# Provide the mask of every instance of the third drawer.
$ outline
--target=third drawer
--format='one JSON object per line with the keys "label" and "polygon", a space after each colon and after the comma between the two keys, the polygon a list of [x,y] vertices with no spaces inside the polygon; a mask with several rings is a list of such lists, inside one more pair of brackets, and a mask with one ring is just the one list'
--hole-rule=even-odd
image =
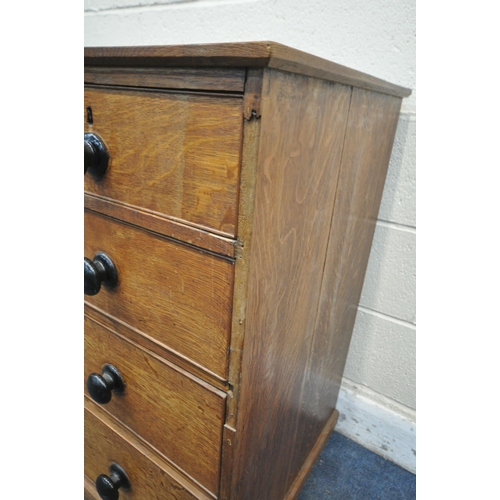
{"label": "third drawer", "polygon": [[[85,381],[93,374],[101,375],[103,365],[111,365],[117,369],[125,384],[125,391],[121,394],[112,394],[110,402],[99,405],[136,433],[175,466],[213,493],[217,493],[219,475],[220,453],[225,406],[225,394],[151,353],[145,351],[107,329],[91,318],[85,316]],[[84,391],[89,394],[87,387]]]}

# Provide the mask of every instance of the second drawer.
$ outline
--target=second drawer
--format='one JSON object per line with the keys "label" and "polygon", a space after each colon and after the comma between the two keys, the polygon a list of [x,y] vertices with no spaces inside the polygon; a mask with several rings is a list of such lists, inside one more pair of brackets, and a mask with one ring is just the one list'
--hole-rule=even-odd
{"label": "second drawer", "polygon": [[102,406],[159,451],[164,456],[211,492],[217,493],[220,462],[220,452],[225,405],[225,394],[169,364],[152,354],[146,352],[108,330],[89,317],[85,317],[85,382],[92,373],[100,374],[104,365],[110,364],[118,370],[126,385],[124,394],[112,394],[111,400]]}
{"label": "second drawer", "polygon": [[227,362],[231,317],[234,265],[228,261],[202,252],[193,248],[173,242],[149,232],[90,212],[85,212],[85,257],[91,259],[99,252],[104,252],[115,264],[118,274],[118,284],[112,288],[103,287],[96,295],[85,297],[88,302],[131,326],[163,346],[207,369],[224,381],[227,377]]}

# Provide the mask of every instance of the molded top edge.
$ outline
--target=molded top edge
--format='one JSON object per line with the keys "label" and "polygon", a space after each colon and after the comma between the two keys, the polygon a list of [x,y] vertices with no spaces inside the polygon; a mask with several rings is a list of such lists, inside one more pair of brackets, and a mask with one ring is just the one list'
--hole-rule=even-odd
{"label": "molded top edge", "polygon": [[132,67],[220,67],[271,68],[323,79],[335,82],[402,97],[411,95],[411,90],[296,49],[271,41],[220,43],[158,46],[89,47],[84,50],[85,66]]}

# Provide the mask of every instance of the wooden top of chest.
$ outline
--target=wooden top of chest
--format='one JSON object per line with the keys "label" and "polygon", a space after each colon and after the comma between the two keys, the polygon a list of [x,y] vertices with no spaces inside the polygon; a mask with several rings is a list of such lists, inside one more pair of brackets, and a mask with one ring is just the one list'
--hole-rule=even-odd
{"label": "wooden top of chest", "polygon": [[165,46],[96,47],[84,48],[85,66],[130,67],[213,67],[271,68],[304,75],[406,98],[411,94],[411,90],[385,81],[327,60],[275,42],[261,41],[253,42],[177,45]]}

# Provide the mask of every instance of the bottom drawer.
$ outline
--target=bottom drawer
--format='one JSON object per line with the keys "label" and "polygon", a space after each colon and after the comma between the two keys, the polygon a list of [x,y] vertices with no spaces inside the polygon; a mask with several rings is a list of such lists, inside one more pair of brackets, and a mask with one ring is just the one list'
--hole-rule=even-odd
{"label": "bottom drawer", "polygon": [[130,481],[130,489],[119,488],[119,498],[125,500],[207,500],[211,498],[198,489],[173,470],[171,470],[129,433],[113,422],[107,420],[93,402],[85,400],[85,445],[85,499],[99,499],[95,489],[94,483],[97,477],[102,474],[110,476],[109,466],[114,463],[120,465],[126,473]]}

